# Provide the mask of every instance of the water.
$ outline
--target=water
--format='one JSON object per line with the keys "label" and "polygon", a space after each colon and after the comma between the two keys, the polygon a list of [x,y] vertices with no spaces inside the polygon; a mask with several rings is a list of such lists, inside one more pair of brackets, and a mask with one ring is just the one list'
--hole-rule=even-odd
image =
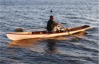
{"label": "water", "polygon": [[[98,6],[99,4],[98,0],[68,0],[70,1],[64,0],[0,0],[0,64],[98,64],[98,54],[99,38],[98,32],[99,26],[98,28],[99,21],[98,10],[99,10]],[[23,28],[25,32],[26,31],[31,31],[46,30],[43,28],[47,26],[46,25],[50,15],[54,15],[56,21],[61,23],[66,27],[70,27],[79,26],[87,24],[91,26],[91,29],[86,32],[89,34],[83,35],[83,34],[79,36],[80,38],[79,39],[75,39],[63,37],[56,38],[50,39],[33,39],[18,41],[12,41],[10,40],[6,37],[6,33],[11,32],[12,32],[17,28]],[[50,13],[51,8],[53,11],[53,13]]]}

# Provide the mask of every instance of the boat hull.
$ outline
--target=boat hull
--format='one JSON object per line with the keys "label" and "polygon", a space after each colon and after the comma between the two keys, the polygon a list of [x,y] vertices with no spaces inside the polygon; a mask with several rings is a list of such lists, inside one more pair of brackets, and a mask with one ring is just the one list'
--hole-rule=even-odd
{"label": "boat hull", "polygon": [[[88,27],[90,26],[83,27],[85,26],[79,26],[81,27],[69,28],[68,27],[68,31],[55,33],[48,33],[45,31],[47,33],[44,33],[42,31],[37,32],[11,32],[6,34],[9,39],[14,40],[19,40],[25,39],[29,39],[33,38],[31,39],[36,38],[48,38],[60,36],[68,35],[73,34],[79,32],[84,31],[90,28]],[[39,33],[41,32],[42,32],[43,33]],[[78,30],[78,28],[79,28],[79,29]],[[74,29],[75,29],[75,30],[74,31]]]}

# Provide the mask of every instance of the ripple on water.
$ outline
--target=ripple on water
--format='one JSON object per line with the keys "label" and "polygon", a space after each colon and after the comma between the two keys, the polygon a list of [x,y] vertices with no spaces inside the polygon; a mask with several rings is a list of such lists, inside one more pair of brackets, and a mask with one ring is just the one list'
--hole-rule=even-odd
{"label": "ripple on water", "polygon": [[[84,1],[78,0],[80,1],[75,0],[69,1],[64,0],[60,1],[55,0],[56,1],[46,1],[46,3],[42,0],[41,1],[37,0],[32,1],[32,0],[29,1],[25,0],[18,1],[14,0],[10,2],[9,0],[4,0],[6,1],[0,0],[0,39],[0,64],[98,64],[98,51],[99,53],[98,46],[99,46],[98,44],[99,36],[97,35],[99,30],[98,29],[98,22],[99,20],[96,14],[97,14],[97,2],[92,0],[90,1],[82,0]],[[7,45],[11,44],[10,40],[6,37],[6,33],[13,31],[17,28],[22,28],[26,31],[29,31],[42,30],[41,27],[45,27],[50,15],[54,15],[55,16],[55,20],[59,21],[59,22],[64,24],[65,27],[70,27],[79,26],[87,24],[91,26],[91,29],[87,30],[88,34],[85,35],[81,38],[76,40],[76,41],[68,39],[69,38],[59,38],[63,40],[56,40],[49,43],[45,40],[37,42],[39,43],[35,45],[33,43],[30,43],[26,41],[25,43],[29,43],[25,45],[23,41],[19,42],[14,42],[15,45],[11,47]],[[51,14],[49,10],[53,9],[53,13]],[[55,2],[57,1],[57,3]],[[46,5],[47,3],[47,7]],[[53,42],[55,43],[52,43]],[[22,47],[23,46],[25,47]]]}

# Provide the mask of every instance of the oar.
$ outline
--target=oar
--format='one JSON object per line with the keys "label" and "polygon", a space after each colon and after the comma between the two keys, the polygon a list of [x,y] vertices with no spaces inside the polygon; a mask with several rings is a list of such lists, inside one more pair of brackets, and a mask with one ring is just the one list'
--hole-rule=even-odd
{"label": "oar", "polygon": [[53,15],[53,10],[50,10],[50,16]]}
{"label": "oar", "polygon": [[50,10],[50,14],[51,13],[54,11]]}
{"label": "oar", "polygon": [[61,26],[66,30],[67,30],[67,31],[69,35],[70,36],[75,37],[76,40],[78,40],[78,37],[71,34],[70,35],[69,29],[64,27],[61,23],[58,24]]}
{"label": "oar", "polygon": [[69,32],[68,28],[66,28],[60,23],[59,22],[60,27],[61,25],[63,29],[67,30],[68,34],[71,35]]}

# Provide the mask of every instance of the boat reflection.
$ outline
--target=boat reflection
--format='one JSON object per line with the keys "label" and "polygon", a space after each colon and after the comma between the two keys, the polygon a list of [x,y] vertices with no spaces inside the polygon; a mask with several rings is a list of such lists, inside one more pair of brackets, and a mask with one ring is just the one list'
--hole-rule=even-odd
{"label": "boat reflection", "polygon": [[58,53],[58,50],[56,45],[57,41],[58,40],[52,39],[47,39],[46,42],[47,40],[46,48],[45,52],[48,53]]}
{"label": "boat reflection", "polygon": [[41,39],[27,39],[23,40],[19,40],[13,41],[8,44],[8,47],[31,47],[39,43],[38,41],[43,40]]}
{"label": "boat reflection", "polygon": [[[57,44],[60,39],[60,41],[64,40],[67,41],[65,40],[70,40],[74,39],[75,36],[76,36],[77,39],[77,36],[79,40],[79,38],[83,38],[86,33],[85,32],[81,32],[77,33],[70,35],[72,37],[74,38],[72,38],[71,39],[67,37],[67,38],[63,36],[64,37],[58,37],[45,40],[47,41],[46,48],[48,48],[44,51],[47,53],[60,53],[60,51],[58,49]],[[73,37],[73,36],[74,36],[74,37]]]}
{"label": "boat reflection", "polygon": [[40,52],[49,53],[56,53],[57,52],[56,41],[55,39],[28,39],[24,40],[21,40],[13,41],[8,44],[8,47],[13,48],[27,48],[32,51]]}
{"label": "boat reflection", "polygon": [[74,34],[71,35],[76,36],[80,38],[83,38],[87,33],[88,32],[82,31]]}
{"label": "boat reflection", "polygon": [[[23,48],[21,47],[27,48],[32,51],[40,52],[51,53],[59,53],[58,47],[56,46],[59,41],[60,39],[60,41],[65,40],[70,40],[70,38],[64,37],[54,37],[56,38],[44,39],[30,39],[15,41],[13,41],[8,44],[8,47],[19,47]],[[72,36],[76,36],[82,38],[84,35],[83,36],[84,32],[81,32],[77,34],[73,34]]]}

